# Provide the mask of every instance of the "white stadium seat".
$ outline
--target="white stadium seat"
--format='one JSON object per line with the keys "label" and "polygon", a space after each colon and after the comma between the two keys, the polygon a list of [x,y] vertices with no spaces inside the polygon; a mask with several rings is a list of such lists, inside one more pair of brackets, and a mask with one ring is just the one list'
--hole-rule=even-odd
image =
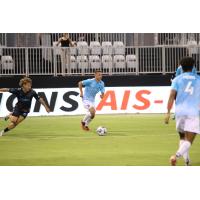
{"label": "white stadium seat", "polygon": [[2,70],[14,70],[14,62],[11,56],[2,56],[1,59]]}
{"label": "white stadium seat", "polygon": [[100,69],[101,67],[101,63],[100,59],[98,55],[92,55],[90,56],[89,57],[90,68],[92,69]]}
{"label": "white stadium seat", "polygon": [[127,68],[134,68],[135,70],[136,66],[136,55],[126,55],[126,58]]}
{"label": "white stadium seat", "polygon": [[74,69],[72,70],[77,69],[77,65],[75,56],[70,56],[70,69]]}
{"label": "white stadium seat", "polygon": [[78,54],[80,55],[88,55],[89,51],[89,50],[87,42],[83,41],[80,41],[78,42],[77,43]]}
{"label": "white stadium seat", "polygon": [[112,56],[110,55],[103,55],[102,57],[102,61],[103,69],[112,69]]}
{"label": "white stadium seat", "polygon": [[114,65],[115,69],[124,69],[125,67],[125,59],[124,55],[115,55],[114,58]]}
{"label": "white stadium seat", "polygon": [[77,47],[70,47],[70,55],[76,56],[77,54]]}
{"label": "white stadium seat", "polygon": [[78,68],[84,70],[84,69],[88,69],[88,60],[87,56],[83,55],[84,56],[77,56],[77,60]]}
{"label": "white stadium seat", "polygon": [[91,55],[101,55],[101,46],[99,42],[97,41],[91,41],[90,44],[91,51]]}
{"label": "white stadium seat", "polygon": [[124,42],[119,41],[115,41],[113,45],[114,53],[116,55],[124,55],[125,53],[125,47],[123,43]]}
{"label": "white stadium seat", "polygon": [[102,45],[103,55],[112,55],[113,50],[112,47],[112,43],[110,42],[102,42]]}
{"label": "white stadium seat", "polygon": [[[74,47],[70,47],[70,55],[76,56],[77,54],[77,47],[75,45]],[[71,42],[74,44],[75,42],[76,41]]]}

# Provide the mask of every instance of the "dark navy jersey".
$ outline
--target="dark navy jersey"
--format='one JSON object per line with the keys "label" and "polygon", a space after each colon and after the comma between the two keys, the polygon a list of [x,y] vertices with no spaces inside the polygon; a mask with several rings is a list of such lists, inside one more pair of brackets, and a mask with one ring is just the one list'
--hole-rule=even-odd
{"label": "dark navy jersey", "polygon": [[25,93],[23,91],[20,87],[20,89],[15,88],[11,88],[10,87],[9,92],[13,94],[17,97],[18,101],[16,104],[16,107],[20,110],[25,112],[29,112],[30,111],[32,99],[33,97],[38,101],[40,98],[36,92],[37,91],[35,91],[31,89],[29,92]]}

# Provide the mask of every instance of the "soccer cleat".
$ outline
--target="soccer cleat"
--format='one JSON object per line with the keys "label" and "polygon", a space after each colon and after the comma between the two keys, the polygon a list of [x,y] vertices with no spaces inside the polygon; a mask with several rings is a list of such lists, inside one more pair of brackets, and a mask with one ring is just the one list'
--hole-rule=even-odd
{"label": "soccer cleat", "polygon": [[170,160],[171,166],[176,166],[176,164],[177,160],[176,155],[174,155],[170,157]]}
{"label": "soccer cleat", "polygon": [[81,125],[83,130],[88,131],[89,131],[89,127],[87,126],[85,126],[85,122],[81,121]]}
{"label": "soccer cleat", "polygon": [[91,131],[90,130],[88,126],[85,126],[85,130],[87,131]]}
{"label": "soccer cleat", "polygon": [[188,158],[185,162],[185,166],[191,166],[190,158],[189,160]]}

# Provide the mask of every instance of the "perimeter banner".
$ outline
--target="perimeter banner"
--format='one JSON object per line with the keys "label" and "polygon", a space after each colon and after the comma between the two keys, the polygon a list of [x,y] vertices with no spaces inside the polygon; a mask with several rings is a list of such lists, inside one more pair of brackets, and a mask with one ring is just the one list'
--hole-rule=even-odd
{"label": "perimeter banner", "polygon": [[[106,91],[104,99],[100,100],[100,94],[97,94],[96,99],[96,104],[97,114],[106,114],[129,113],[165,113],[166,111],[168,96],[169,98],[170,87],[106,87]],[[35,89],[38,94],[48,103],[51,109],[51,113],[49,114],[47,113],[41,104],[33,99],[32,104],[31,110],[29,116],[34,116],[57,115],[76,115],[85,114],[85,110],[82,104],[82,99],[79,95],[79,88],[56,88],[54,89]],[[11,112],[12,112],[13,108],[17,101],[14,95],[7,93],[0,93],[0,117],[4,116]]]}

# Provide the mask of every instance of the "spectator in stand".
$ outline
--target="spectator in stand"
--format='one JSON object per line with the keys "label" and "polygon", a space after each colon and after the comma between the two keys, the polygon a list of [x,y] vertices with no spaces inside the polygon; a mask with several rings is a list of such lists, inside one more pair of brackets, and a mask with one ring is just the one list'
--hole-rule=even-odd
{"label": "spectator in stand", "polygon": [[59,38],[57,45],[58,47],[61,44],[62,51],[61,54],[62,72],[63,76],[64,75],[66,67],[67,68],[69,72],[70,70],[70,54],[69,47],[73,47],[75,46],[70,38],[68,33],[64,33],[63,36],[64,37]]}
{"label": "spectator in stand", "polygon": [[59,38],[57,45],[57,47],[60,43],[61,45],[61,47],[72,47],[75,45],[71,42],[73,41],[71,40],[68,33],[64,33],[63,36],[64,37]]}

